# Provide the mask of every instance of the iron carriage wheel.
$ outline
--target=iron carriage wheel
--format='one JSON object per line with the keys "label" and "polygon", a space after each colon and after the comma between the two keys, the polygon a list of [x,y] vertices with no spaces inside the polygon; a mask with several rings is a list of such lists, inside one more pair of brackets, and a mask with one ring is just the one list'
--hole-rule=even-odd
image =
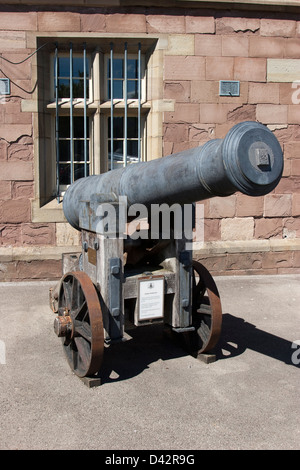
{"label": "iron carriage wheel", "polygon": [[81,271],[76,271],[65,274],[61,280],[58,295],[58,315],[55,319],[54,324],[54,329],[57,336],[62,337],[63,348],[69,364],[71,368],[77,376],[82,377],[90,376],[96,374],[99,370],[102,364],[104,348],[104,335],[102,313],[99,299],[96,288],[87,274]]}
{"label": "iron carriage wheel", "polygon": [[196,356],[201,353],[210,352],[216,345],[220,337],[222,324],[222,311],[220,297],[216,284],[208,270],[199,262],[193,260],[192,269],[192,323],[196,331],[184,333],[186,345],[191,353]]}

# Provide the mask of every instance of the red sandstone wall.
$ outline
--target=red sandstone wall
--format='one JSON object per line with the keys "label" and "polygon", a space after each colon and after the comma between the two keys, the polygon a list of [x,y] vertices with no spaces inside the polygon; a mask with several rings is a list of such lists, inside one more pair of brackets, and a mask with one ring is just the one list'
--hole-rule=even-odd
{"label": "red sandstone wall", "polygon": [[[27,11],[0,10],[0,28],[1,56],[17,62],[23,59],[35,49],[28,48],[28,33],[40,31],[118,33],[168,33],[175,39],[192,37],[194,46],[191,53],[164,55],[164,98],[176,101],[174,111],[164,112],[164,155],[199,145],[209,139],[223,137],[230,127],[243,120],[257,120],[265,124],[271,125],[283,148],[285,157],[284,176],[274,193],[254,200],[238,194],[223,200],[216,198],[205,203],[205,241],[225,241],[238,239],[239,230],[245,230],[245,240],[278,239],[295,239],[300,237],[300,104],[293,104],[292,97],[293,92],[292,83],[268,82],[267,63],[270,58],[300,60],[300,14],[235,12],[206,10],[177,10],[142,8],[131,10],[71,9],[67,11],[38,11],[32,7]],[[31,59],[20,65],[12,65],[0,58],[0,77],[8,76],[11,80],[11,96],[0,100],[0,246],[7,246],[56,245],[56,223],[31,223],[31,203],[34,197],[34,166],[32,113],[21,111],[22,100],[31,98],[33,85],[31,78]],[[232,79],[241,81],[241,96],[237,98],[219,97],[218,86],[220,79]],[[275,269],[277,253],[269,253],[252,262],[252,269]],[[299,252],[291,253],[286,248],[283,266],[288,273],[293,269],[300,272],[300,261]],[[23,265],[18,264],[20,273]]]}

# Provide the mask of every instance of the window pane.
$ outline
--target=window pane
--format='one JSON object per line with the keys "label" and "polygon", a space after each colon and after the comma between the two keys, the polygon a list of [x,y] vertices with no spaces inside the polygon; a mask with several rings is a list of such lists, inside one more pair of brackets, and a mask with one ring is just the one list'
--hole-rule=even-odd
{"label": "window pane", "polygon": [[70,61],[69,57],[59,57],[58,60],[58,76],[61,77],[70,77]]}
{"label": "window pane", "polygon": [[[114,139],[119,138],[123,138],[123,117],[114,117],[113,120],[113,137]],[[111,138],[111,118],[108,118],[108,138]]]}
{"label": "window pane", "polygon": [[127,85],[127,97],[133,99],[138,99],[138,81],[134,80],[128,80]]}
{"label": "window pane", "polygon": [[[73,98],[84,98],[84,80],[80,79],[75,79],[71,82],[73,82]],[[86,80],[86,90],[87,98],[89,98],[89,82],[90,81]]]}
{"label": "window pane", "polygon": [[[123,59],[113,59],[113,78],[123,78]],[[111,65],[111,61],[109,58],[108,63],[108,78],[111,78],[111,69],[110,71]]]}
{"label": "window pane", "polygon": [[128,59],[127,64],[127,75],[128,79],[138,78],[138,61],[135,59]]}
{"label": "window pane", "polygon": [[127,134],[128,138],[137,138],[138,136],[138,119],[134,117],[129,117],[127,123],[128,121],[127,130]]}
{"label": "window pane", "polygon": [[136,140],[132,140],[127,142],[127,161],[129,161],[134,162],[138,160],[138,143]]}
{"label": "window pane", "polygon": [[61,98],[69,98],[70,96],[70,80],[68,79],[59,79],[58,82],[58,97]]}
{"label": "window pane", "polygon": [[[123,81],[121,80],[113,80],[113,98],[116,99],[123,99]],[[111,80],[108,80],[108,98],[111,99]]]}
{"label": "window pane", "polygon": [[62,138],[69,138],[70,136],[70,120],[69,116],[59,116],[59,137]]}
{"label": "window pane", "polygon": [[69,161],[70,159],[70,141],[68,140],[60,140],[59,143],[59,160],[62,161]]}
{"label": "window pane", "polygon": [[[83,57],[73,57],[73,77],[82,77],[83,79],[84,73],[84,62]],[[89,62],[87,58],[86,63],[86,72],[87,78],[89,75]]]}
{"label": "window pane", "polygon": [[[76,180],[85,176],[84,173],[84,164],[74,164],[74,180]],[[89,165],[87,165],[87,176],[89,176]]]}
{"label": "window pane", "polygon": [[[74,140],[74,161],[83,161],[84,163],[84,140]],[[87,142],[87,162],[89,159],[89,146]]]}
{"label": "window pane", "polygon": [[67,164],[60,164],[59,167],[59,178],[60,184],[61,184],[65,185],[70,184],[70,165],[69,163]]}

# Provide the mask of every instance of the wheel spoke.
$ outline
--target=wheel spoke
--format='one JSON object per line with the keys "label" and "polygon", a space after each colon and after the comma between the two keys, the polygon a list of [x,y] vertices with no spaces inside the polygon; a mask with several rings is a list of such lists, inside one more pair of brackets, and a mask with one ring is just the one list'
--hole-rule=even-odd
{"label": "wheel spoke", "polygon": [[67,308],[70,319],[69,329],[61,334],[64,349],[71,369],[80,377],[92,375],[99,371],[102,361],[104,349],[104,336],[102,314],[99,298],[95,287],[89,277],[84,272],[78,271],[67,273],[62,279],[58,299],[58,309],[59,315],[65,315]]}
{"label": "wheel spoke", "polygon": [[198,353],[199,353],[211,350],[216,344],[219,338],[221,332],[222,316],[222,312],[220,299],[217,287],[212,277],[205,267],[197,262],[193,262],[193,268],[194,272],[193,275],[195,278],[195,271],[199,277],[198,285],[195,281],[195,293],[193,290],[193,324],[195,327],[197,333]]}

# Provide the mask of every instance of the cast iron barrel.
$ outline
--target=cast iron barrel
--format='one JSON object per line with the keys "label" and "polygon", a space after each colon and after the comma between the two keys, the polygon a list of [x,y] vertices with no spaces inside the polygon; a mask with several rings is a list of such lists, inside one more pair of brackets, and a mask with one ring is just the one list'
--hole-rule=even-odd
{"label": "cast iron barrel", "polygon": [[63,202],[64,213],[69,223],[75,228],[79,230],[79,207],[80,201],[89,201],[92,195],[97,195],[104,201],[117,201],[119,196],[126,196],[128,206],[137,203],[143,204],[148,207],[152,204],[188,204],[216,196],[227,196],[239,191],[250,196],[259,196],[267,194],[276,187],[281,177],[283,169],[283,157],[280,145],[273,133],[265,126],[256,122],[247,121],[235,125],[227,134],[224,139],[213,139],[202,146],[147,162],[137,163],[99,175],[95,175],[82,178],[73,183],[66,191]]}

